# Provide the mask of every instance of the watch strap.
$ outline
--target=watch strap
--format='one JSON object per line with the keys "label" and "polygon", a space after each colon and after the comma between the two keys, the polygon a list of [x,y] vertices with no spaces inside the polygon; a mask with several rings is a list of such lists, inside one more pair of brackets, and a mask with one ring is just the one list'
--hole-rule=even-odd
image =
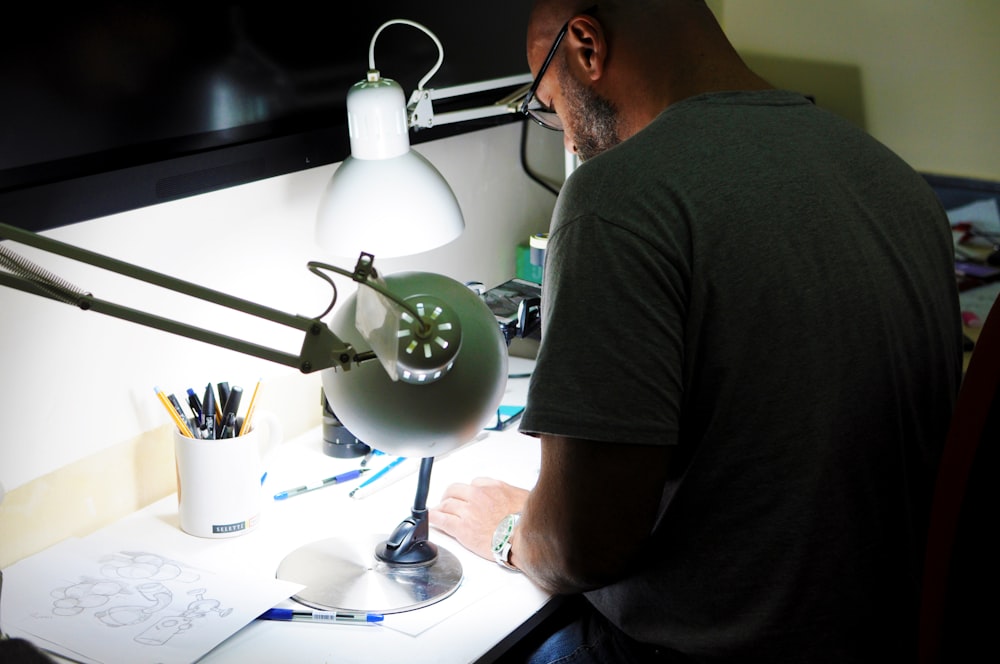
{"label": "watch strap", "polygon": [[510,563],[510,553],[512,545],[513,535],[517,524],[520,518],[520,513],[516,513],[505,516],[498,525],[494,533],[492,543],[492,551],[495,562],[508,569],[515,570],[518,569]]}

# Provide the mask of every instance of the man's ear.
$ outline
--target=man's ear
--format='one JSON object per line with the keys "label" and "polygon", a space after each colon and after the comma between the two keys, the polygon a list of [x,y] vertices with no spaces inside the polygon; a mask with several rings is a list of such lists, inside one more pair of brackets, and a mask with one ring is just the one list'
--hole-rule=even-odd
{"label": "man's ear", "polygon": [[603,77],[607,56],[607,43],[606,34],[603,27],[596,18],[588,15],[579,15],[572,18],[569,22],[567,34],[564,38],[564,46],[567,50],[567,64],[575,74],[585,79],[596,81]]}

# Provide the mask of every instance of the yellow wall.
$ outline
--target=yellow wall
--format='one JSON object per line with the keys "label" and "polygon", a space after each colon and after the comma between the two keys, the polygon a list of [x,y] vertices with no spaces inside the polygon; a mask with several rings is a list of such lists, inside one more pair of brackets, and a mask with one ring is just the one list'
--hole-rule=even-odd
{"label": "yellow wall", "polygon": [[[867,130],[921,171],[1000,180],[1000,130],[997,123],[1000,88],[1000,2],[994,0],[740,0],[712,0],[711,4],[734,45],[757,70],[777,84],[815,94],[818,102],[864,125]],[[786,77],[795,84],[783,83]]]}

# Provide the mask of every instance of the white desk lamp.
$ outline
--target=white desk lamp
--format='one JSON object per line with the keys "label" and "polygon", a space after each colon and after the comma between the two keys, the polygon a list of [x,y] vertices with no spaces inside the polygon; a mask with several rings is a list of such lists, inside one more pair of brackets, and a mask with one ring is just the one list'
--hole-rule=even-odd
{"label": "white desk lamp", "polygon": [[[414,271],[376,278],[372,256],[363,253],[353,273],[325,263],[309,262],[309,269],[333,284],[324,270],[346,275],[366,287],[351,295],[326,326],[320,319],[286,313],[1,223],[1,237],[303,331],[303,345],[297,354],[263,346],[101,299],[69,284],[0,243],[0,284],[69,304],[297,368],[305,373],[321,370],[324,387],[346,426],[388,453],[423,457],[412,514],[379,544],[326,540],[293,552],[282,564],[278,575],[307,585],[297,599],[314,606],[390,613],[416,608],[449,596],[462,581],[462,569],[455,556],[428,541],[426,501],[433,457],[469,441],[495,413],[503,393],[507,370],[506,344],[494,316],[483,300],[467,286],[442,275]],[[370,306],[384,326],[372,326],[372,311],[357,311]],[[391,344],[386,345],[386,330],[393,331]],[[351,556],[341,555],[347,546]]]}
{"label": "white desk lamp", "polygon": [[[334,173],[322,198],[317,216],[316,238],[320,246],[336,255],[353,257],[364,251],[383,258],[415,254],[441,246],[457,238],[464,229],[464,219],[454,194],[434,165],[410,148],[408,130],[519,112],[517,102],[527,90],[519,90],[492,105],[464,110],[435,114],[432,102],[436,100],[531,84],[530,73],[436,90],[424,88],[443,62],[443,48],[437,37],[421,24],[404,19],[394,19],[381,25],[373,36],[369,48],[369,70],[365,79],[352,86],[347,95],[347,107],[351,152]],[[402,88],[392,79],[383,78],[375,65],[375,44],[382,30],[397,23],[421,29],[434,41],[439,53],[437,62],[422,79],[406,105]]]}
{"label": "white desk lamp", "polygon": [[[310,606],[391,613],[425,606],[452,594],[462,581],[462,567],[453,554],[429,542],[426,503],[433,458],[470,440],[485,422],[469,420],[463,413],[485,402],[495,411],[506,375],[506,344],[495,337],[496,319],[452,316],[446,306],[468,301],[483,304],[470,289],[437,275],[410,273],[385,277],[386,285],[394,292],[412,300],[422,317],[435,323],[435,334],[419,334],[405,314],[397,321],[391,308],[379,305],[373,292],[362,290],[336,313],[330,326],[349,343],[360,343],[363,335],[372,344],[387,370],[382,372],[369,363],[349,372],[324,372],[324,394],[336,416],[357,439],[381,450],[423,458],[412,513],[388,537],[374,536],[369,542],[334,538],[311,543],[289,554],[279,566],[277,577],[307,586],[294,598]],[[316,237],[321,246],[338,254],[368,252],[384,257],[416,254],[445,244],[460,236],[465,223],[453,192],[432,164],[410,148],[408,130],[516,112],[532,76],[526,74],[437,90],[424,87],[443,62],[443,47],[433,32],[413,21],[397,18],[381,25],[370,40],[368,76],[348,90],[347,109],[352,154],[337,168],[322,197],[317,217]],[[400,23],[426,32],[438,48],[439,58],[404,105],[403,89],[395,81],[382,77],[375,65],[375,43],[384,29]],[[435,114],[432,101],[516,86],[523,88],[490,106]],[[461,339],[461,362],[452,360]],[[375,409],[390,416],[373,417]]]}
{"label": "white desk lamp", "polygon": [[[441,275],[415,271],[382,277],[374,273],[372,253],[388,257],[422,252],[454,240],[465,227],[455,196],[432,164],[409,148],[408,130],[518,111],[519,91],[491,106],[434,115],[432,100],[530,84],[529,73],[436,91],[423,88],[444,59],[439,40],[422,25],[400,19],[384,23],[371,40],[368,77],[349,92],[348,111],[353,155],[339,166],[324,194],[317,219],[317,240],[337,255],[361,255],[353,272],[313,261],[307,267],[335,287],[325,270],[345,275],[366,286],[350,297],[326,325],[317,318],[289,314],[0,223],[0,239],[9,239],[300,330],[305,334],[299,354],[276,350],[103,300],[70,285],[0,244],[0,284],[296,368],[305,373],[322,370],[324,390],[346,428],[384,452],[423,458],[412,512],[390,535],[363,542],[331,539],[309,544],[291,553],[279,566],[278,576],[307,586],[296,598],[309,606],[389,613],[418,608],[449,596],[461,583],[463,569],[454,555],[428,541],[426,501],[433,458],[470,440],[496,410],[503,393],[507,366],[506,345],[494,316],[482,299],[466,286]],[[380,77],[374,66],[374,43],[381,30],[396,23],[412,25],[428,33],[440,49],[437,65],[421,80],[406,109],[398,83]]]}

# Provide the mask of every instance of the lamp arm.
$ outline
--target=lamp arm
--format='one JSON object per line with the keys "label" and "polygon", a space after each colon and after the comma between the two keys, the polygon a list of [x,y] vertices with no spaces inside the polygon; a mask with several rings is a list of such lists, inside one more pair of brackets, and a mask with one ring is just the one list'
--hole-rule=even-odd
{"label": "lamp arm", "polygon": [[[531,74],[517,75],[435,89],[426,89],[421,86],[412,92],[407,107],[409,126],[417,130],[457,122],[479,119],[518,112],[520,103],[532,82]],[[493,104],[466,109],[435,114],[433,108],[433,101],[479,93],[518,86],[516,90]]]}
{"label": "lamp arm", "polygon": [[263,346],[101,299],[75,288],[64,282],[54,283],[52,276],[23,259],[16,263],[17,255],[6,251],[0,254],[0,266],[6,267],[10,272],[0,271],[0,284],[88,309],[111,316],[296,368],[305,373],[336,366],[348,370],[358,357],[352,346],[342,341],[318,319],[291,314],[106,256],[5,224],[0,223],[0,239],[8,239],[170,290],[305,332],[301,350],[297,355]]}

